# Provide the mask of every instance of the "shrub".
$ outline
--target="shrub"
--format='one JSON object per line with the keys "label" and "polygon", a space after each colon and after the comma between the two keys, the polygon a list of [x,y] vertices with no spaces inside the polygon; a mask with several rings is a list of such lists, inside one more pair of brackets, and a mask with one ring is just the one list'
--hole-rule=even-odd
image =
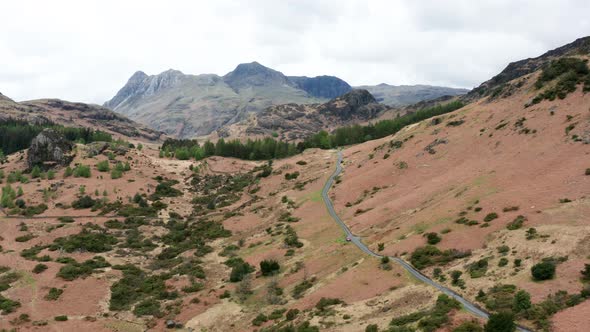
{"label": "shrub", "polygon": [[122,177],[123,173],[121,170],[113,169],[110,174],[111,175],[111,179],[118,179]]}
{"label": "shrub", "polygon": [[21,306],[20,302],[11,300],[1,295],[0,296],[0,312],[4,315],[14,312],[17,308]]}
{"label": "shrub", "polygon": [[483,332],[483,329],[480,324],[476,321],[465,321],[452,330],[452,332]]}
{"label": "shrub", "polygon": [[39,178],[41,175],[41,171],[39,167],[40,166],[36,166],[38,165],[34,166],[31,172],[31,177],[34,178]]}
{"label": "shrub", "polygon": [[46,175],[48,180],[51,180],[55,178],[55,171],[52,170],[48,170]]}
{"label": "shrub", "polygon": [[527,310],[532,307],[531,299],[529,293],[523,290],[520,290],[515,294],[513,308],[514,312],[518,313],[522,311]]}
{"label": "shrub", "polygon": [[585,171],[585,175],[590,176],[590,168],[587,168]]}
{"label": "shrub", "polygon": [[237,256],[226,261],[225,264],[233,268],[230,273],[230,282],[237,282],[242,281],[247,274],[254,272],[255,268]]}
{"label": "shrub", "polygon": [[83,209],[92,208],[97,202],[96,200],[92,199],[93,198],[87,195],[85,195],[72,202],[72,207],[75,209]]}
{"label": "shrub", "polygon": [[109,161],[107,160],[103,160],[105,161],[100,161],[100,162],[96,164],[97,170],[100,172],[108,172],[110,169]]}
{"label": "shrub", "polygon": [[252,320],[252,324],[255,326],[260,326],[264,323],[268,321],[268,317],[265,314],[261,313],[260,313]]}
{"label": "shrub", "polygon": [[484,222],[489,222],[493,220],[498,218],[498,214],[494,212],[487,214],[484,218]]}
{"label": "shrub", "polygon": [[280,267],[279,263],[275,260],[264,260],[260,262],[260,268],[263,276],[270,276],[275,274],[279,272],[280,268]]}
{"label": "shrub", "polygon": [[521,228],[524,223],[527,219],[526,217],[522,215],[518,215],[512,222],[508,223],[506,227],[507,227],[508,230],[515,230]]}
{"label": "shrub", "polygon": [[40,263],[36,265],[35,266],[32,271],[33,273],[38,274],[43,272],[48,269],[48,266],[44,264]]}
{"label": "shrub", "polygon": [[300,311],[298,310],[300,309],[289,309],[286,314],[286,320],[291,321],[295,319],[298,315]]}
{"label": "shrub", "polygon": [[75,221],[73,217],[66,216],[62,216],[58,218],[59,221],[63,223],[73,223]]}
{"label": "shrub", "polygon": [[68,316],[66,315],[58,315],[60,316],[55,316],[54,319],[56,321],[68,321]]}
{"label": "shrub", "polygon": [[74,168],[73,173],[74,177],[78,177],[89,178],[91,177],[91,171],[89,166],[82,165],[78,165]]}
{"label": "shrub", "polygon": [[365,329],[365,332],[378,332],[378,325],[374,324],[369,324],[371,325],[367,325]]}
{"label": "shrub", "polygon": [[490,315],[488,320],[484,327],[484,332],[512,332],[516,330],[516,326],[514,322],[514,318],[513,314],[506,312],[500,312],[498,313],[494,313]]}
{"label": "shrub", "polygon": [[481,259],[473,263],[468,266],[468,270],[470,274],[471,278],[478,278],[484,276],[487,271],[488,265],[488,260],[486,259]]}
{"label": "shrub", "polygon": [[63,289],[60,289],[52,287],[44,298],[45,300],[50,301],[56,301],[63,293],[64,292]]}
{"label": "shrub", "polygon": [[534,279],[539,281],[544,280],[552,279],[554,277],[556,268],[555,263],[551,261],[544,261],[534,265],[531,269],[531,273]]}
{"label": "shrub", "polygon": [[152,298],[141,301],[137,304],[134,309],[133,312],[136,316],[144,316],[146,315],[159,316],[161,312],[160,311],[160,303],[156,300]]}
{"label": "shrub", "polygon": [[429,232],[431,233],[427,233],[423,236],[427,238],[427,243],[433,245],[438,243],[441,241],[441,237],[435,232]]}

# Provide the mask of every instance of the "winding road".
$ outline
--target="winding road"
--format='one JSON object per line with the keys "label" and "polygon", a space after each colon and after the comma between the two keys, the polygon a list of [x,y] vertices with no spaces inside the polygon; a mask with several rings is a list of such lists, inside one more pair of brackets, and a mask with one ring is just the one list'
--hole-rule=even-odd
{"label": "winding road", "polygon": [[[371,250],[361,241],[360,237],[354,236],[349,228],[340,218],[334,210],[333,204],[328,195],[329,191],[333,184],[336,176],[340,174],[342,170],[342,151],[338,151],[338,159],[336,168],[325,184],[322,191],[322,197],[330,215],[339,225],[345,233],[348,238],[350,238],[352,243],[365,253],[374,257],[383,257],[383,255],[376,253]],[[417,270],[411,265],[399,257],[388,257],[399,264],[413,276],[419,280],[437,289],[443,293],[459,301],[467,311],[475,315],[484,319],[488,319],[489,314],[454,291],[434,281]],[[523,332],[531,332],[531,331],[518,325],[517,330]]]}

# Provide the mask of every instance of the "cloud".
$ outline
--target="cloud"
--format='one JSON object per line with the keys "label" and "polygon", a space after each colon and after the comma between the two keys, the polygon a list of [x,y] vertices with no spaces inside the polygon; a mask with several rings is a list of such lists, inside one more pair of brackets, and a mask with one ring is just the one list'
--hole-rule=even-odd
{"label": "cloud", "polygon": [[590,34],[590,2],[582,0],[557,1],[507,0],[470,1],[326,0],[181,1],[165,2],[158,1],[68,0],[44,1],[23,0],[5,3],[1,12],[0,60],[0,92],[17,100],[52,97],[78,101],[101,103],[112,97],[137,69],[153,75],[173,67],[186,73],[227,73],[239,63],[256,61],[290,75],[336,75],[355,85],[385,82],[392,84],[435,84],[462,87],[473,87],[500,71],[511,61],[533,56]]}

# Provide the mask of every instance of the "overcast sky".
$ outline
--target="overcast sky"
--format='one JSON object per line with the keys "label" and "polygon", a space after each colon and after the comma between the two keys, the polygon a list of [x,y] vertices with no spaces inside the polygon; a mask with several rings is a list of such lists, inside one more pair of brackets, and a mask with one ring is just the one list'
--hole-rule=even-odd
{"label": "overcast sky", "polygon": [[112,97],[135,71],[142,70],[148,74],[156,74],[172,67],[188,74],[210,73],[226,74],[239,63],[255,61],[289,75],[336,75],[353,85],[386,83],[393,84],[428,84],[472,88],[502,70],[508,62],[539,55],[546,51],[590,34],[590,0],[522,1],[517,0],[407,1],[382,0],[370,1],[338,0],[159,1],[19,0],[3,2],[0,9],[0,92],[16,100],[50,97],[101,104]]}

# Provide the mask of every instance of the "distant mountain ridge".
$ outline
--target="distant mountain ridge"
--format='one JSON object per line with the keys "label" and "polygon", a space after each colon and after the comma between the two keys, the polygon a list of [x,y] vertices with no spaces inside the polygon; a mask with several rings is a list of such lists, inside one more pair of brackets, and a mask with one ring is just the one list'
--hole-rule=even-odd
{"label": "distant mountain ridge", "polygon": [[371,93],[375,97],[378,102],[391,106],[397,107],[410,105],[425,101],[436,99],[443,96],[454,96],[463,95],[469,92],[469,89],[424,85],[391,85],[384,83],[373,86],[359,86],[354,88],[365,89]]}
{"label": "distant mountain ridge", "polygon": [[[134,120],[173,136],[184,138],[207,135],[221,128],[248,118],[251,113],[258,113],[271,106],[294,103],[302,105],[326,102],[351,91],[352,87],[345,81],[337,77],[324,75],[315,77],[297,76],[287,76],[280,72],[264,66],[257,62],[240,64],[232,71],[223,76],[212,74],[190,75],[171,69],[156,75],[148,75],[141,71],[136,72],[111,100],[105,102],[104,106],[129,117]],[[391,86],[381,86],[375,87],[368,86],[364,87],[376,96],[378,101],[397,106],[413,104],[424,100],[437,98],[447,94],[453,95],[465,93],[465,89],[455,89],[439,87],[408,89],[396,93],[396,101],[389,103]]]}

